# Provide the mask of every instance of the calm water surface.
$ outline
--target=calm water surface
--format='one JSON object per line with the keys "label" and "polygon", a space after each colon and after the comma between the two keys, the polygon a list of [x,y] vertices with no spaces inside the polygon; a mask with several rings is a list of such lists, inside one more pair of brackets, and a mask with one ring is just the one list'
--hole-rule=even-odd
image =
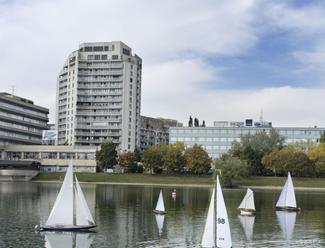
{"label": "calm water surface", "polygon": [[[60,187],[59,184],[1,182],[0,187],[0,247],[42,247],[53,248],[126,247],[199,247],[212,190],[207,188],[177,188],[176,200],[171,197],[172,188],[163,187],[166,208],[168,212],[165,217],[156,217],[152,212],[157,200],[160,188],[155,186],[123,186],[83,184],[81,186],[98,226],[95,233],[34,233],[34,225],[45,222],[50,212]],[[297,203],[305,210],[299,214],[275,213],[274,207],[280,192],[276,191],[255,191],[255,200],[257,212],[255,217],[239,218],[237,208],[246,190],[224,190],[224,197],[228,210],[234,247],[325,247],[325,192],[296,192]]]}

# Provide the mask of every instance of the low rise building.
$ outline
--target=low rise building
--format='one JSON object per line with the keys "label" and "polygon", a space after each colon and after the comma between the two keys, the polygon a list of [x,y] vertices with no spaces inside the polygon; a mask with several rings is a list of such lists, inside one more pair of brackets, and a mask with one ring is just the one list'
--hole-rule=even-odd
{"label": "low rise building", "polygon": [[96,172],[96,162],[95,155],[98,148],[95,147],[83,146],[78,147],[72,146],[34,145],[8,145],[6,146],[0,147],[1,155],[1,159],[6,160],[33,161],[39,161],[41,164],[41,170],[48,172],[61,172],[65,171],[71,160],[75,168],[73,169],[77,172]]}
{"label": "low rise building", "polygon": [[[208,153],[211,158],[215,159],[219,157],[230,149],[234,141],[240,141],[241,136],[247,134],[255,134],[264,131],[268,133],[272,129],[271,125],[262,125],[254,126],[256,125],[247,126],[243,125],[231,126],[224,124],[218,124],[213,127],[170,127],[170,143],[174,143],[178,141],[184,142],[187,147],[191,147],[195,144],[201,145]],[[274,127],[275,130],[279,132],[279,134],[285,137],[285,142],[288,144],[293,143],[310,141],[315,143],[319,143],[321,135],[325,130],[325,128],[309,127]]]}
{"label": "low rise building", "polygon": [[33,101],[20,97],[8,93],[0,92],[0,145],[27,144],[35,145],[42,143],[42,131],[47,129],[48,117],[49,111],[48,109],[34,104]]}
{"label": "low rise building", "polygon": [[172,127],[180,127],[183,125],[176,120],[160,118],[155,118],[143,116],[141,116],[140,119],[140,150],[143,151],[152,146],[156,145],[165,144],[169,144],[169,128]]}

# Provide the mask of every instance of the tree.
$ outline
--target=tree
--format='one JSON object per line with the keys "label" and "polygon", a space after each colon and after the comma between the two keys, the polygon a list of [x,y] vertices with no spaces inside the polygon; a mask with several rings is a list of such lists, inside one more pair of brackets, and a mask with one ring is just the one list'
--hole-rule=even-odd
{"label": "tree", "polygon": [[215,161],[215,167],[216,169],[221,171],[221,179],[226,187],[233,187],[234,185],[233,179],[234,180],[239,180],[243,178],[245,178],[249,176],[249,166],[246,161],[242,160],[237,157],[224,156]]}
{"label": "tree", "polygon": [[194,146],[185,150],[185,157],[187,165],[187,167],[192,173],[199,174],[203,174],[208,172],[211,166],[211,159],[208,155],[206,151],[200,145],[194,144]]}
{"label": "tree", "polygon": [[321,133],[320,142],[321,143],[323,143],[324,145],[325,141],[325,131]]}
{"label": "tree", "polygon": [[203,120],[202,125],[202,127],[206,127],[205,120]]}
{"label": "tree", "polygon": [[167,174],[176,172],[180,172],[186,163],[184,155],[185,146],[184,143],[180,142],[175,142],[177,143],[168,145],[163,156],[164,167],[166,170]]}
{"label": "tree", "polygon": [[117,164],[117,150],[116,152],[117,145],[111,142],[107,142],[102,144],[100,150],[98,151],[96,151],[96,160],[98,165],[101,170],[108,168],[112,168],[113,166]]}
{"label": "tree", "polygon": [[193,120],[191,116],[190,115],[188,125],[189,127],[193,127]]}
{"label": "tree", "polygon": [[129,172],[133,173],[137,172],[137,164],[134,152],[129,151],[127,152],[121,153],[118,158],[119,164],[121,167],[126,168],[127,172]]}
{"label": "tree", "polygon": [[194,125],[195,127],[199,127],[199,120],[196,118],[194,118]]}
{"label": "tree", "polygon": [[281,149],[284,145],[284,137],[278,134],[278,133],[275,129],[271,129],[269,133],[262,131],[255,134],[247,134],[242,136],[240,142],[234,142],[229,152],[230,156],[238,157],[243,160],[246,160],[249,165],[251,169],[251,173],[255,175],[264,175],[268,173],[268,172],[262,164],[261,161],[264,155],[265,155],[276,149]]}
{"label": "tree", "polygon": [[303,151],[299,144],[292,144],[280,150],[275,150],[268,154],[264,156],[262,160],[262,164],[267,168],[272,169],[275,175],[280,175],[285,176],[289,171],[295,176],[305,177],[310,176],[315,176],[315,169],[314,164]]}
{"label": "tree", "polygon": [[325,143],[322,143],[317,146],[309,150],[308,156],[315,164],[315,168],[317,176],[325,176]]}
{"label": "tree", "polygon": [[147,170],[151,173],[149,174],[158,173],[162,173],[163,169],[163,163],[164,165],[163,158],[163,154],[162,150],[165,149],[160,146],[152,146],[143,152],[142,159],[143,164],[146,170]]}
{"label": "tree", "polygon": [[134,158],[136,162],[141,162],[141,158],[142,154],[139,148],[137,147],[135,147],[134,152]]}

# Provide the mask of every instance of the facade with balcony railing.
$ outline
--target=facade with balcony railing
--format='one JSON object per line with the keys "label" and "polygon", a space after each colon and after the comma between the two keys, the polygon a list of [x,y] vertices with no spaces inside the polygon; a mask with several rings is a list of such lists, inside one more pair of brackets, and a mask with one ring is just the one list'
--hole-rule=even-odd
{"label": "facade with balcony railing", "polygon": [[36,105],[30,100],[23,98],[7,93],[0,93],[0,145],[25,144],[42,144],[42,131],[47,129],[49,109]]}
{"label": "facade with balcony railing", "polygon": [[96,43],[84,43],[80,45],[78,50],[70,54],[58,76],[57,89],[57,109],[56,124],[58,131],[58,144],[97,146],[106,141],[111,141],[117,143],[120,150],[132,150],[139,145],[140,119],[141,81],[142,62],[141,58],[136,55],[132,55],[131,49],[122,42],[100,42]]}

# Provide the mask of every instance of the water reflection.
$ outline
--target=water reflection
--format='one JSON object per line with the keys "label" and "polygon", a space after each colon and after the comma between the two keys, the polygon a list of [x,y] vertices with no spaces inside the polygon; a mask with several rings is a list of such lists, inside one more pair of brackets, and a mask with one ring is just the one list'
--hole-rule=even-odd
{"label": "water reflection", "polygon": [[[166,211],[168,212],[163,221],[156,217],[152,212],[155,206],[160,187],[148,186],[128,186],[80,184],[97,223],[96,233],[90,235],[93,241],[90,247],[103,248],[109,247],[120,248],[151,248],[155,247],[174,248],[178,247],[185,248],[199,247],[206,218],[211,192],[211,188],[177,188],[177,196],[175,200],[171,194],[173,187],[167,187],[163,188]],[[224,196],[228,212],[234,247],[289,247],[301,248],[310,247],[324,247],[325,241],[325,192],[296,192],[296,197],[304,210],[301,214],[281,212],[277,214],[274,209],[280,191],[270,191],[255,190],[255,204],[258,211],[253,219],[241,219],[238,215],[238,206],[245,190],[224,189]],[[45,246],[45,234],[34,233],[34,226],[39,223],[40,219],[46,221],[54,203],[61,184],[49,183],[16,183],[0,182],[0,247],[58,247],[57,244],[64,248],[65,241],[70,242],[68,247],[80,247],[84,244],[89,248],[88,237],[84,241],[84,236],[72,238],[72,246],[71,245],[71,237],[62,236],[62,240],[55,241],[56,236],[47,237]]]}
{"label": "water reflection", "polygon": [[45,239],[45,247],[48,248],[90,248],[94,238],[94,234],[90,233],[80,233],[72,232],[74,233],[64,232],[58,233],[52,232],[50,233],[44,233]]}
{"label": "water reflection", "polygon": [[296,220],[296,217],[297,213],[295,212],[280,211],[276,211],[276,215],[282,232],[284,238],[288,241],[292,239],[292,235],[293,233]]}
{"label": "water reflection", "polygon": [[160,237],[161,235],[163,230],[165,218],[165,215],[157,214],[155,214],[156,224],[157,222],[158,233]]}
{"label": "water reflection", "polygon": [[238,217],[242,226],[244,230],[245,234],[247,240],[251,241],[253,236],[253,231],[255,219],[255,216],[246,216],[238,215]]}

